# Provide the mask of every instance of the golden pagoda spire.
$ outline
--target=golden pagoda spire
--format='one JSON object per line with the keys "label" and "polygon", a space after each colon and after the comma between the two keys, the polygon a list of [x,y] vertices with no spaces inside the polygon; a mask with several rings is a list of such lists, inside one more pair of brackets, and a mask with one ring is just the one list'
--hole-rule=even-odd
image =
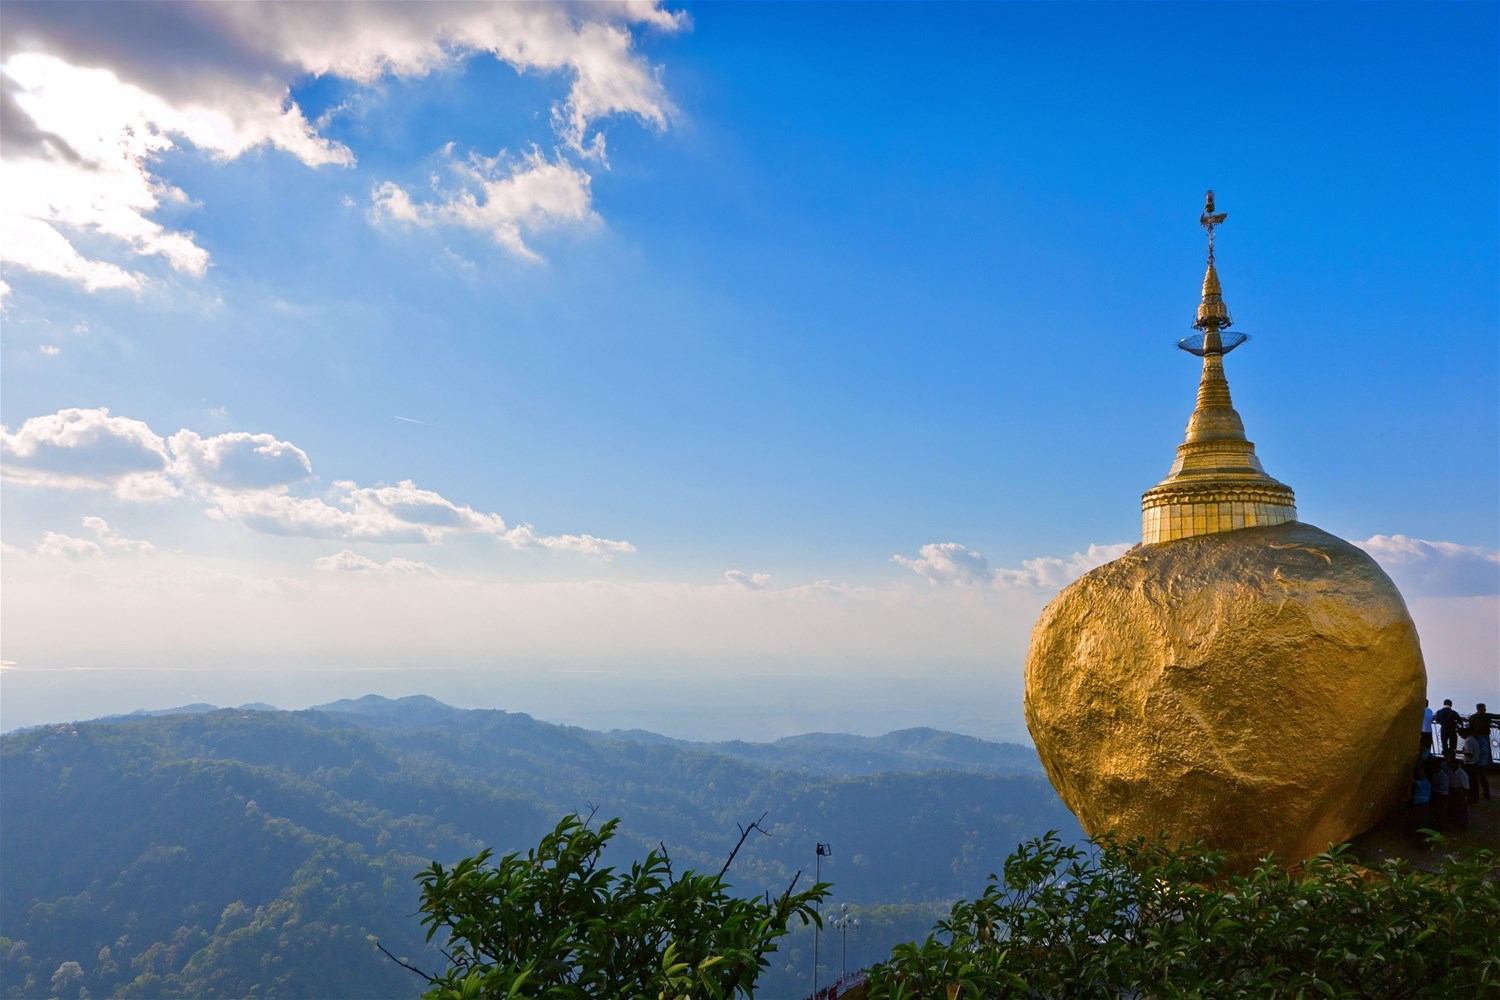
{"label": "golden pagoda spire", "polygon": [[1199,222],[1208,232],[1207,264],[1194,328],[1203,332],[1179,342],[1178,347],[1204,359],[1195,407],[1169,476],[1142,497],[1144,542],[1150,543],[1297,520],[1293,490],[1266,474],[1245,434],[1243,422],[1233,406],[1222,358],[1249,339],[1244,333],[1222,334],[1232,323],[1215,266],[1214,229],[1226,220],[1228,213],[1215,213],[1214,193],[1210,190]]}

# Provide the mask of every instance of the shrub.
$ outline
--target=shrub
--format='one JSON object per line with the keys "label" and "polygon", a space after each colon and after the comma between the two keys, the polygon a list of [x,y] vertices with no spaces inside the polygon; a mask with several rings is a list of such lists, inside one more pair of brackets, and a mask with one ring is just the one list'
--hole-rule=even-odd
{"label": "shrub", "polygon": [[1427,995],[1500,996],[1500,864],[1492,850],[1450,855],[1430,874],[1395,859],[1376,869],[1361,867],[1340,848],[1288,869],[1271,858],[1249,874],[1225,875],[1220,854],[1165,843],[1104,841],[1090,850],[1064,846],[1053,834],[1023,844],[977,900],[960,902],[923,942],[896,946],[889,961],[871,971],[868,995],[879,1000],[1086,996],[1189,997],[1343,996],[1388,998]]}

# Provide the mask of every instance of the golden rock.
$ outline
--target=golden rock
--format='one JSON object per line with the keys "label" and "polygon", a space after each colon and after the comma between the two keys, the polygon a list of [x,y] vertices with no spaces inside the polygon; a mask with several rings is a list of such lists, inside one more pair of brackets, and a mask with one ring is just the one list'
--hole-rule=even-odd
{"label": "golden rock", "polygon": [[1402,798],[1416,753],[1426,676],[1415,627],[1395,585],[1365,552],[1298,519],[1293,490],[1265,473],[1231,400],[1223,358],[1248,338],[1222,332],[1232,325],[1214,260],[1214,228],[1225,221],[1209,192],[1201,222],[1208,231],[1208,260],[1195,327],[1203,332],[1178,344],[1204,360],[1196,404],[1169,476],[1142,496],[1142,545],[1071,584],[1045,609],[1033,632],[1026,667],[1025,711],[1028,727],[1053,785],[1089,834],[1201,839],[1245,869],[1269,854],[1297,862],[1368,828]]}
{"label": "golden rock", "polygon": [[1090,835],[1156,836],[1162,830],[1181,842],[1200,838],[1244,869],[1268,854],[1300,861],[1369,827],[1402,797],[1417,748],[1425,674],[1415,626],[1395,585],[1364,551],[1313,526],[1292,522],[1142,546],[1074,582],[1047,606],[1034,630],[1026,666],[1026,719],[1051,782]]}

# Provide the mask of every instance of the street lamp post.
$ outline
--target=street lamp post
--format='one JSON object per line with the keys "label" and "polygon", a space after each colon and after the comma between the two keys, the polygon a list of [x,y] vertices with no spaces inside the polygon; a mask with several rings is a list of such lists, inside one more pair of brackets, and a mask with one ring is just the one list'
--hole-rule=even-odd
{"label": "street lamp post", "polygon": [[841,970],[841,981],[847,979],[847,936],[851,926],[857,933],[860,927],[860,919],[852,917],[847,903],[841,903],[839,915],[832,924],[841,931],[842,943]]}
{"label": "street lamp post", "polygon": [[[813,985],[812,998],[816,1000],[818,991],[819,955],[821,921],[815,921]],[[820,872],[821,860],[823,856],[831,856],[831,845],[818,841],[815,852],[815,885],[821,882]]]}

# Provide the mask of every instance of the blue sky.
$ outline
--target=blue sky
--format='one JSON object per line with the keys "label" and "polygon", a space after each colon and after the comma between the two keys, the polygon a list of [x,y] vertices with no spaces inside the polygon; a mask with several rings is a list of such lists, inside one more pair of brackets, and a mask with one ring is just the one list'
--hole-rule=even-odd
{"label": "blue sky", "polygon": [[1020,739],[1019,674],[1031,621],[1060,585],[1139,539],[1139,495],[1165,475],[1191,406],[1197,370],[1172,344],[1189,330],[1204,258],[1197,216],[1209,186],[1230,216],[1217,245],[1226,301],[1253,341],[1227,365],[1237,405],[1268,472],[1297,489],[1301,517],[1371,550],[1402,587],[1421,631],[1435,698],[1500,701],[1500,288],[1496,7],[1492,4],[1090,4],[5,5],[3,368],[3,725],[199,700],[303,705],[348,695],[418,693],[593,725],[648,725],[689,736],[930,725]]}

